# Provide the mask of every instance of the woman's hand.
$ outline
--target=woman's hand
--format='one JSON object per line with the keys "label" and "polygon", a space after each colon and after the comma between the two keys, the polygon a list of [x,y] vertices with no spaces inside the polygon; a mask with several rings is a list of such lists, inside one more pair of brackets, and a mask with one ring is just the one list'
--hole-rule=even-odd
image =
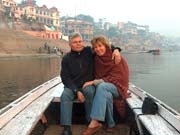
{"label": "woman's hand", "polygon": [[82,88],[85,88],[86,87],[94,84],[94,81],[89,81],[84,83]]}
{"label": "woman's hand", "polygon": [[112,54],[112,59],[114,59],[115,64],[119,64],[121,60],[121,55],[118,49],[115,49]]}
{"label": "woman's hand", "polygon": [[77,93],[77,97],[80,102],[83,103],[85,100],[85,98],[82,92],[78,91]]}

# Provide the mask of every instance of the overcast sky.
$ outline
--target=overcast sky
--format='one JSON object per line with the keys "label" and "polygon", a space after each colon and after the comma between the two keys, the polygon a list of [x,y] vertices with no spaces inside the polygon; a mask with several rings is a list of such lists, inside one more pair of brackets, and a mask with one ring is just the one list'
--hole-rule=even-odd
{"label": "overcast sky", "polygon": [[[104,18],[106,21],[114,23],[131,21],[131,22],[136,23],[140,25],[149,25],[150,27],[150,31],[157,32],[164,34],[180,36],[180,0],[36,0],[38,6],[42,6],[44,3],[49,8],[53,6],[57,7],[60,12],[60,16],[68,15],[70,16],[74,16],[79,14],[83,14],[92,16],[95,20],[96,21],[100,18]],[[22,1],[20,0],[15,0],[18,1]]]}

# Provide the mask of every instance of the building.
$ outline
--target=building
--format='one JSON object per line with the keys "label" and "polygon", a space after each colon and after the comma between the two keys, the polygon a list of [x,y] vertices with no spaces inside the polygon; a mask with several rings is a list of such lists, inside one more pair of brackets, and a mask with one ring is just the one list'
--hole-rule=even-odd
{"label": "building", "polygon": [[5,7],[10,7],[8,8],[12,7],[16,7],[17,6],[15,1],[13,0],[1,0],[1,2],[4,8]]}
{"label": "building", "polygon": [[109,30],[109,28],[113,25],[111,23],[107,22],[104,23],[104,28],[105,30]]}
{"label": "building", "polygon": [[0,12],[2,9],[2,0],[0,0]]}
{"label": "building", "polygon": [[64,19],[61,23],[61,25],[62,33],[65,35],[67,35],[77,32],[81,34],[84,41],[90,41],[92,39],[94,30],[93,27],[93,23],[87,21],[81,20],[79,20],[75,18],[68,18]]}
{"label": "building", "polygon": [[44,5],[41,7],[37,6],[35,0],[23,0],[17,7],[15,11],[15,15],[17,19],[23,19],[34,22],[51,26],[55,27],[55,30],[58,31],[60,30],[60,17],[59,12],[57,8],[53,7],[49,9],[46,5]]}
{"label": "building", "polygon": [[3,11],[3,9],[2,0],[0,0],[0,13],[4,12]]}
{"label": "building", "polygon": [[18,5],[15,9],[14,14],[15,21],[21,20],[24,14],[24,9],[22,7],[18,7]]}
{"label": "building", "polygon": [[3,21],[3,11],[2,0],[0,0],[0,25]]}
{"label": "building", "polygon": [[14,13],[16,6],[17,6],[15,1],[13,0],[1,0],[3,10],[4,10],[6,16],[13,17],[14,17]]}
{"label": "building", "polygon": [[60,38],[60,32],[56,31],[52,31],[46,30],[44,31],[23,31],[26,33],[33,36],[41,38],[50,39],[59,40]]}
{"label": "building", "polygon": [[50,26],[54,26],[56,30],[60,30],[60,17],[59,12],[57,8],[53,7],[49,9],[44,5],[41,7],[36,7],[36,22],[45,24]]}
{"label": "building", "polygon": [[136,23],[128,22],[130,21],[126,22],[118,22],[117,27],[120,31],[121,29],[122,34],[134,34],[132,35],[143,34],[149,32],[149,26],[147,25],[137,25]]}

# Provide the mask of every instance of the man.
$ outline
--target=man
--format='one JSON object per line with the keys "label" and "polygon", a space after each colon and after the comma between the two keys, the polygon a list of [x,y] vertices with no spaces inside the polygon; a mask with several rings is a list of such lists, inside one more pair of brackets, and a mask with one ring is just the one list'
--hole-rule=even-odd
{"label": "man", "polygon": [[[84,103],[85,107],[86,114],[86,118],[89,123],[90,119],[90,115],[92,103],[95,92],[95,87],[92,85],[82,88],[83,84],[86,82],[94,79],[94,75],[93,66],[94,68],[93,59],[93,55],[92,51],[90,47],[84,47],[84,46],[81,35],[77,33],[75,33],[69,37],[69,44],[71,48],[71,51],[63,57],[61,65],[61,75],[62,81],[65,87],[63,92],[61,96],[61,110],[60,114],[61,124],[64,128],[62,135],[72,135],[71,127],[72,111],[73,104],[73,100],[77,97],[79,101]],[[115,48],[115,57],[116,61],[114,62],[120,62],[120,55],[119,51]]]}

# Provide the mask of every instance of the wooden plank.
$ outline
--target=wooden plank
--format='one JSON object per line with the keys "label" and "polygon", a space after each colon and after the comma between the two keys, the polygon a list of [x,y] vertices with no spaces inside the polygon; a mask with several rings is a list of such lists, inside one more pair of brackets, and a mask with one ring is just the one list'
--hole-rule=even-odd
{"label": "wooden plank", "polygon": [[[154,115],[141,115],[139,116],[137,115],[142,114],[141,109],[133,109],[133,113],[134,111],[135,115],[138,116],[141,121],[142,123],[148,130],[152,135],[167,135],[171,134],[173,135],[180,134],[180,124],[179,113],[168,106],[158,99],[154,97],[148,93],[132,84],[130,84],[129,91],[132,92],[131,95],[131,97],[127,99],[127,101],[128,105],[132,108],[135,108],[142,107],[142,105],[144,98],[148,96],[154,99],[158,106],[158,114]],[[141,130],[141,127],[140,128]]]}
{"label": "wooden plank", "polygon": [[40,97],[35,100],[30,104],[23,110],[18,114],[7,124],[0,130],[0,135],[29,135],[32,131],[36,125],[37,123],[40,119],[42,115],[49,105],[53,99],[53,93],[58,89],[56,88],[61,86],[58,86],[62,84],[62,83],[58,85],[57,86],[52,88],[44,94],[40,96]]}
{"label": "wooden plank", "polygon": [[[152,135],[179,135],[180,133],[175,130],[176,129],[172,126],[165,120],[160,116],[157,114],[155,115],[142,115],[138,116],[139,119],[150,133]],[[142,114],[141,110],[137,109],[138,110],[134,110],[136,114]]]}
{"label": "wooden plank", "polygon": [[[95,135],[129,135],[129,126],[128,126],[124,124],[119,124],[117,125],[116,125],[114,133],[109,133],[105,132],[105,130],[103,128],[98,131]],[[59,125],[51,125],[51,127],[50,125],[46,131],[45,131],[44,135],[60,135],[60,133],[62,133],[63,128]],[[72,125],[71,129],[72,128],[73,135],[79,135],[88,127],[85,125]]]}
{"label": "wooden plank", "polygon": [[171,124],[175,129],[176,127],[176,130],[180,132],[180,117],[177,116],[180,116],[179,113],[178,113],[171,108],[171,110],[167,109],[167,107],[170,108],[168,106],[161,104],[158,103],[159,116],[160,114],[165,120],[169,122],[169,124]]}
{"label": "wooden plank", "polygon": [[64,89],[64,85],[62,83],[58,88],[57,86],[57,90],[54,91],[53,95],[54,97],[52,102],[60,102],[60,97]]}
{"label": "wooden plank", "polygon": [[[9,107],[10,107],[7,111],[3,111],[6,109],[2,109],[4,110],[0,112],[2,113],[0,116],[0,129],[6,124],[15,116],[21,111],[28,105],[33,101],[36,99],[51,88],[52,87],[53,87],[59,83],[60,83],[60,78],[58,77],[56,78],[55,78],[43,84],[37,88],[34,89],[27,94],[25,95],[27,96],[23,96],[23,98],[18,99],[12,103],[11,104]],[[7,106],[6,108],[8,108]]]}
{"label": "wooden plank", "polygon": [[126,101],[130,108],[131,108],[135,115],[135,118],[138,130],[139,130],[139,134],[142,135],[143,135],[143,131],[142,126],[138,118],[138,115],[142,113],[143,112],[137,113],[136,110],[141,110],[142,108],[142,101],[138,96],[133,93],[131,93],[129,98],[126,99]]}
{"label": "wooden plank", "polygon": [[[64,85],[63,84],[58,88],[57,89],[54,93],[53,92],[54,98],[52,102],[60,102],[60,98],[64,89]],[[82,103],[77,99],[76,99],[72,102],[77,103]]]}
{"label": "wooden plank", "polygon": [[146,96],[144,90],[143,90],[139,88],[133,84],[130,83],[129,86],[129,91],[136,95],[138,97],[142,100],[144,100],[144,99]]}
{"label": "wooden plank", "polygon": [[156,102],[158,106],[158,114],[163,118],[171,125],[173,125],[174,128],[179,132],[180,132],[180,117],[179,119],[180,114],[180,113],[179,113],[161,101],[155,97],[141,89],[132,84],[130,84],[130,86],[129,90],[134,94],[137,96],[139,96],[139,99],[143,100],[144,98],[148,96],[154,99],[155,103]]}
{"label": "wooden plank", "polygon": [[136,96],[133,94],[131,94],[129,98],[126,99],[126,101],[130,107],[132,109],[136,109],[137,108],[141,109],[142,107],[142,100],[141,100]]}

